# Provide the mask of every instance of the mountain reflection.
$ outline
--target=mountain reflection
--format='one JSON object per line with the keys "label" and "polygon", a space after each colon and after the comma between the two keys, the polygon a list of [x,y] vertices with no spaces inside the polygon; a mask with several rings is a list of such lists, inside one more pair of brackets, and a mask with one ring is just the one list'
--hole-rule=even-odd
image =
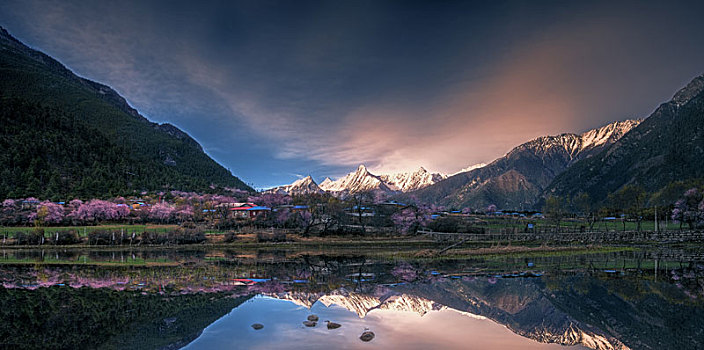
{"label": "mountain reflection", "polygon": [[[434,344],[446,348],[464,348],[468,343],[480,348],[536,348],[566,346],[595,349],[675,349],[704,347],[703,323],[704,267],[698,263],[649,262],[638,257],[607,256],[604,260],[582,255],[567,263],[559,258],[531,259],[531,270],[522,269],[524,258],[497,263],[489,259],[481,260],[423,262],[419,261],[377,261],[361,256],[343,257],[302,256],[280,260],[196,261],[181,257],[178,263],[153,266],[120,266],[4,264],[0,269],[1,346],[15,348],[89,348],[172,349],[187,346],[194,348],[269,348],[278,346],[307,348],[328,347],[338,348],[377,347],[426,348]],[[302,324],[312,312],[321,318],[317,325],[309,329]],[[377,336],[367,344],[358,338],[367,328]],[[325,320],[341,324],[340,328],[327,330]],[[253,322],[265,325],[262,330],[251,329]]]}
{"label": "mountain reflection", "polygon": [[[383,349],[397,348],[402,349],[426,349],[430,348],[465,349],[469,343],[475,348],[486,349],[494,348],[515,349],[549,349],[562,347],[555,344],[544,344],[519,336],[503,326],[485,318],[446,308],[425,310],[433,302],[412,297],[406,302],[397,303],[390,308],[381,307],[366,311],[364,317],[358,317],[356,304],[351,311],[347,308],[358,302],[364,303],[365,297],[360,295],[347,295],[355,301],[346,301],[337,294],[335,299],[321,299],[308,308],[298,305],[294,302],[266,296],[259,296],[244,303],[204,330],[201,336],[185,348],[190,349],[283,349],[337,348],[352,349],[373,347]],[[306,327],[301,322],[312,313],[322,320],[330,320],[342,325],[336,329],[328,329],[323,321],[312,327]],[[375,333],[374,339],[367,343],[358,338],[365,330]],[[257,321],[263,322],[264,329],[254,330],[248,326]],[[340,306],[335,302],[343,302],[346,306]],[[371,296],[368,302],[375,303]],[[417,311],[425,312],[422,316]]]}

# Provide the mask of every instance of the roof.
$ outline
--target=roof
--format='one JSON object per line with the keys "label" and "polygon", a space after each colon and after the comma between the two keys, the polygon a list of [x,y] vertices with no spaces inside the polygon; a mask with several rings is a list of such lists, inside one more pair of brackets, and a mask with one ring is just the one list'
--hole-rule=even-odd
{"label": "roof", "polygon": [[356,205],[351,208],[353,210],[359,210],[357,209],[365,210],[369,210],[373,209],[365,206],[357,207],[359,206],[356,206]]}
{"label": "roof", "polygon": [[230,210],[235,211],[249,210],[249,209],[257,207],[255,206],[240,206],[242,207],[238,207],[230,208]]}
{"label": "roof", "polygon": [[271,210],[270,208],[263,206],[256,206],[247,209],[245,210],[252,211],[258,211]]}

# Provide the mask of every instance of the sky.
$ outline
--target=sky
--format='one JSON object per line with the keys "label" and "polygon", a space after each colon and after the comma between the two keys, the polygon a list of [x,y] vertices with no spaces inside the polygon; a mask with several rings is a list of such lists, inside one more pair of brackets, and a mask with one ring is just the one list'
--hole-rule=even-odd
{"label": "sky", "polygon": [[305,1],[73,1],[5,0],[0,3],[0,25],[24,43],[59,60],[78,75],[112,86],[149,120],[172,123],[193,136],[210,156],[257,189],[288,183],[310,174],[319,182],[326,176],[338,178],[363,163],[375,174],[413,170],[420,167],[449,174],[477,163],[488,163],[522,143],[539,136],[584,131],[617,120],[647,117],[659,104],[670,99],[675,92],[704,71],[704,1],[646,1]]}

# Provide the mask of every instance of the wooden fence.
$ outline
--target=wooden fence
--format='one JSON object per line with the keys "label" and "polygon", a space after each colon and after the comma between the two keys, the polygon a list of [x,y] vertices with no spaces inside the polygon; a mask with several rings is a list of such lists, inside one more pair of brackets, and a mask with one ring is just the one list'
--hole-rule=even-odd
{"label": "wooden fence", "polygon": [[427,235],[436,241],[443,242],[463,241],[472,242],[503,241],[514,241],[567,242],[594,243],[626,243],[649,242],[665,242],[670,243],[704,241],[704,231],[665,231],[661,232],[649,231],[628,231],[567,232],[546,232],[524,233],[512,228],[509,228],[494,232],[489,231],[485,233],[448,233],[428,231],[420,231],[417,233]]}

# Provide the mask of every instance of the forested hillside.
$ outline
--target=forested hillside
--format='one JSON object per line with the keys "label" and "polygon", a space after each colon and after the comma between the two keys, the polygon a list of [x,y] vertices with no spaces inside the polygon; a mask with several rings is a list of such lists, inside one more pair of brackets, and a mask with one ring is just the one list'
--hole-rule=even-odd
{"label": "forested hillside", "polygon": [[625,185],[632,185],[640,187],[649,192],[657,192],[670,184],[682,181],[693,181],[704,177],[704,103],[704,76],[699,76],[678,92],[671,101],[662,104],[643,122],[611,146],[599,154],[579,162],[557,177],[547,190],[548,194],[567,197],[572,197],[580,193],[587,193],[595,202],[603,201],[607,196]]}
{"label": "forested hillside", "polygon": [[0,198],[30,196],[55,199],[71,197],[105,197],[144,191],[176,190],[209,192],[228,187],[251,190],[247,185],[205,154],[199,144],[185,133],[172,125],[152,123],[128,105],[122,97],[109,87],[78,77],[51,57],[29,48],[9,35],[4,29],[0,28],[0,150]]}

